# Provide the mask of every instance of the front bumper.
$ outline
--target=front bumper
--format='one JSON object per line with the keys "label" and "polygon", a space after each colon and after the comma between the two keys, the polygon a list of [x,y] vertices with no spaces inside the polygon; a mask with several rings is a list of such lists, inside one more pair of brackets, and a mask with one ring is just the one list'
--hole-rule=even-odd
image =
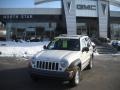
{"label": "front bumper", "polygon": [[73,78],[74,72],[72,71],[59,72],[57,71],[49,71],[45,70],[35,69],[31,68],[30,71],[30,75],[40,78],[45,78],[43,77],[52,78],[65,80],[69,80]]}

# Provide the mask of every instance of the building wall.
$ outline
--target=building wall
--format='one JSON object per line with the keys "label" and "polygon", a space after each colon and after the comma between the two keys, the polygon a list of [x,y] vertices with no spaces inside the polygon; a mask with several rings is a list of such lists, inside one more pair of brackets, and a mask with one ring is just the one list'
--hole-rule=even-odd
{"label": "building wall", "polygon": [[107,36],[108,32],[108,17],[109,13],[108,15],[109,9],[109,3],[105,1],[101,0],[96,1],[88,0],[84,1],[86,0],[63,0],[63,7],[65,12],[65,16],[67,29],[67,33],[70,34],[77,34],[76,31],[77,31],[76,28],[77,24],[76,26],[76,16],[79,17],[98,17],[99,21],[99,36],[102,37],[107,38],[108,34]]}
{"label": "building wall", "polygon": [[79,17],[98,17],[98,11],[97,13],[98,9],[97,1],[89,0],[75,0],[76,2],[76,16]]}
{"label": "building wall", "polygon": [[75,34],[73,35],[77,34],[76,25],[76,9],[75,0],[62,0],[63,8],[64,12],[65,16],[64,14],[66,21],[65,19],[66,22],[67,34]]}
{"label": "building wall", "polygon": [[107,38],[108,34],[107,36],[108,28],[108,24],[109,10],[109,2],[100,0],[98,0],[98,9],[99,23],[99,37],[102,37]]}
{"label": "building wall", "polygon": [[[44,15],[50,16],[48,15],[53,15],[51,20],[53,20],[54,17],[55,19],[54,15],[59,15],[59,16],[63,14],[64,14],[65,20],[66,24],[67,34],[77,34],[77,31],[76,26],[77,28],[76,21],[76,17],[84,18],[83,17],[91,18],[93,17],[98,18],[99,22],[98,21],[99,31],[99,36],[102,37],[107,37],[108,35],[107,36],[108,31],[109,9],[109,3],[104,0],[62,0],[62,10],[61,8],[59,9],[49,9],[51,8],[47,9],[33,8],[10,8],[10,9],[8,8],[4,9],[6,8],[1,8],[0,11],[0,16],[1,14],[3,19],[4,18],[8,17],[8,19],[13,20],[11,19],[15,19],[19,21],[17,18],[18,16],[16,15],[21,15],[21,17],[24,16],[28,15],[32,16],[32,18],[28,18],[31,19],[33,18],[36,22],[36,20],[34,19],[32,15],[40,15],[38,16],[43,15],[45,17]],[[117,13],[111,13],[112,18],[113,17],[120,17],[120,15]],[[9,32],[9,27],[11,27],[11,24],[7,24],[6,27]],[[20,20],[24,22],[24,20],[20,18]],[[60,22],[62,23],[65,22],[61,20]],[[26,16],[24,19],[27,21]],[[5,19],[6,21],[7,23],[7,19]],[[37,0],[37,1],[41,1],[40,0]],[[45,0],[41,0],[42,1],[44,1]],[[51,0],[47,0],[49,1]],[[62,11],[63,9],[63,13]],[[38,22],[40,22],[39,20]],[[9,35],[8,36],[9,38]]]}

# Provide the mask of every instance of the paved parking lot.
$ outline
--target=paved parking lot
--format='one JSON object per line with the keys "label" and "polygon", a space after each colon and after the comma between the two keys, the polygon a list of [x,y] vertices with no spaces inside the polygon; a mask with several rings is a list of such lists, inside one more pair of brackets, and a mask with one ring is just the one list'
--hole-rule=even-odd
{"label": "paved parking lot", "polygon": [[66,84],[62,83],[62,84],[56,80],[52,80],[44,79],[38,81],[40,82],[37,83],[33,82],[29,77],[27,66],[28,61],[26,61],[14,58],[0,58],[0,90],[36,90],[120,90],[120,56],[108,55],[102,55],[98,56],[95,56],[94,62],[94,66],[92,70],[84,70],[82,73],[82,78],[83,78],[79,85],[80,86],[75,87],[71,87]]}

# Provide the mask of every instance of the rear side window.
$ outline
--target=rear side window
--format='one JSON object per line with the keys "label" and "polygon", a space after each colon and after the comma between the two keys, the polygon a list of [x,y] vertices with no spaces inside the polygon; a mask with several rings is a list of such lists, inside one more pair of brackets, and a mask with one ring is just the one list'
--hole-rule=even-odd
{"label": "rear side window", "polygon": [[89,38],[85,38],[85,40],[87,44],[86,43],[87,47],[89,47],[91,46],[91,40]]}
{"label": "rear side window", "polygon": [[86,44],[87,44],[85,39],[82,39],[81,42],[81,47],[83,48],[87,46]]}

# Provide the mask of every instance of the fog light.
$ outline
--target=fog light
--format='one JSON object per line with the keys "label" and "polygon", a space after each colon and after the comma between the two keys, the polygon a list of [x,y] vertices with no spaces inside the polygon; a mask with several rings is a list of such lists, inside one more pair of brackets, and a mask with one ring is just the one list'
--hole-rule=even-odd
{"label": "fog light", "polygon": [[73,71],[70,71],[69,73],[69,77],[72,78],[73,76]]}
{"label": "fog light", "polygon": [[29,68],[32,68],[32,62],[33,61],[29,60],[28,65]]}

